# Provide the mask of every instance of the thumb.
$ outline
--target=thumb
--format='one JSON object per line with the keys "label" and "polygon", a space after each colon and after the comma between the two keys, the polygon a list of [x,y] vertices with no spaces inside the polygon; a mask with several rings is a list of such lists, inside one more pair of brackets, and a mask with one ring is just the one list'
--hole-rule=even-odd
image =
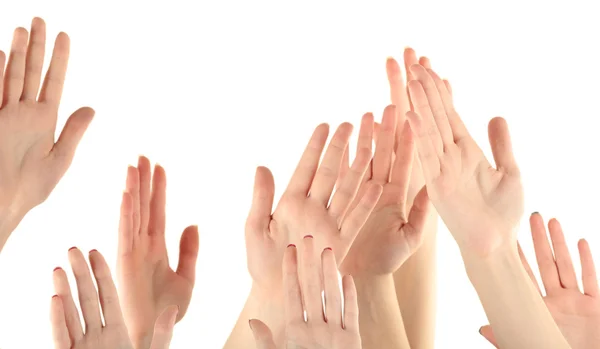
{"label": "thumb", "polygon": [[499,170],[503,169],[508,173],[518,173],[519,171],[513,152],[511,140],[506,120],[500,117],[496,117],[489,122],[488,129],[488,134],[492,152],[496,167]]}
{"label": "thumb", "polygon": [[426,186],[423,186],[416,196],[413,202],[413,205],[409,213],[408,221],[402,228],[405,234],[407,241],[410,245],[411,251],[415,251],[420,245],[423,239],[424,234],[424,230],[431,208]]}
{"label": "thumb", "polygon": [[255,339],[256,343],[256,349],[276,349],[272,334],[268,326],[261,321],[252,318],[249,322],[250,327]]}
{"label": "thumb", "polygon": [[178,313],[179,309],[178,305],[172,305],[167,307],[157,319],[154,328],[154,332],[150,349],[168,349],[172,338],[174,327]]}
{"label": "thumb", "polygon": [[94,116],[96,112],[91,108],[87,107],[83,107],[74,112],[67,121],[57,141],[54,145],[50,154],[51,154],[63,172],[69,167],[73,159],[77,147]]}
{"label": "thumb", "polygon": [[498,348],[492,329],[493,328],[489,325],[487,325],[482,327],[481,327],[479,331],[482,336],[495,347]]}
{"label": "thumb", "polygon": [[195,282],[196,266],[199,248],[199,238],[198,227],[194,225],[186,228],[182,234],[180,241],[180,245],[179,258],[176,273],[193,283]]}

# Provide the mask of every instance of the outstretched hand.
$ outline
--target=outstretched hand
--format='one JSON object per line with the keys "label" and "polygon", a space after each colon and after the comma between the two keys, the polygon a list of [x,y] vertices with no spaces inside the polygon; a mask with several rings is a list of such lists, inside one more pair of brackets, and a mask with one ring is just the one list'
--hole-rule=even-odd
{"label": "outstretched hand", "polygon": [[42,19],[34,17],[30,33],[22,27],[15,30],[8,62],[4,71],[6,56],[0,50],[0,251],[8,236],[28,211],[45,201],[69,167],[73,159],[77,146],[95,113],[91,108],[85,107],[74,112],[69,118],[56,143],[55,132],[59,107],[62,95],[69,57],[70,40],[66,33],[61,33],[57,36],[50,64],[43,83],[41,79],[46,41],[46,26]]}
{"label": "outstretched hand", "polygon": [[199,246],[199,239],[197,226],[190,226],[185,229],[181,237],[178,266],[175,271],[171,269],[166,248],[165,234],[166,176],[164,169],[156,164],[153,176],[149,159],[140,156],[138,167],[128,167],[126,190],[123,195],[121,210],[117,271],[123,311],[131,339],[136,348],[148,348],[153,337],[155,326],[160,315],[173,306],[177,308],[176,321],[182,320],[190,303],[195,280],[195,269]]}
{"label": "outstretched hand", "polygon": [[496,166],[492,166],[467,130],[454,107],[450,92],[442,79],[435,73],[419,65],[413,65],[410,69],[416,80],[409,82],[409,90],[415,112],[407,112],[408,119],[416,137],[416,143],[429,197],[463,253],[467,252],[481,256],[489,255],[498,249],[515,243],[517,230],[523,211],[523,193],[519,170],[513,155],[511,142],[506,121],[501,118],[493,118],[489,124],[489,139]]}
{"label": "outstretched hand", "polygon": [[[342,301],[339,288],[338,275],[334,252],[328,247],[319,254],[312,237],[306,236],[299,245],[300,255],[298,259],[296,246],[291,245],[286,249],[283,264],[285,319],[285,344],[279,348],[330,349],[361,349],[361,340],[359,332],[358,309],[356,289],[351,276],[345,276],[342,280],[344,300],[344,310],[342,315]],[[278,349],[271,332],[267,325],[256,319],[251,319],[250,326],[256,339],[256,348],[261,349]],[[324,289],[325,306],[324,308],[320,292]],[[300,275],[298,271],[300,263],[304,272]],[[306,320],[303,314],[306,310]],[[323,284],[320,280],[323,275]]]}
{"label": "outstretched hand", "polygon": [[[560,223],[554,218],[547,223],[552,247],[549,242],[541,215],[534,213],[530,218],[530,223],[536,257],[545,291],[544,301],[556,323],[570,345],[574,349],[591,349],[600,347],[600,293],[594,264],[588,242],[583,239],[579,240],[578,247],[582,270],[581,276],[583,288],[583,293],[579,288],[576,275]],[[522,263],[531,279],[541,294],[537,281],[523,253],[519,248]],[[481,334],[493,344],[497,345],[491,326],[487,325],[480,329]]]}

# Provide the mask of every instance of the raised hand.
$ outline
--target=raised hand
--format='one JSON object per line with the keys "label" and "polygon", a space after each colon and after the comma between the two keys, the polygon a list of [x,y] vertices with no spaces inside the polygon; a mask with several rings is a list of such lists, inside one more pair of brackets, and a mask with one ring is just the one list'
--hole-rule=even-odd
{"label": "raised hand", "polygon": [[[376,206],[353,243],[350,250],[340,266],[340,271],[356,276],[365,275],[386,275],[395,272],[400,266],[421,244],[423,237],[423,229],[429,210],[428,194],[423,187],[414,202],[409,214],[407,210],[407,198],[414,151],[413,135],[408,123],[403,124],[399,139],[396,135],[396,106],[390,105],[385,109],[372,163],[364,177],[362,186],[363,190],[374,185],[381,185],[383,190]],[[359,138],[358,148],[370,149],[372,142],[372,126],[370,132],[360,132],[365,134]],[[366,129],[372,124],[372,116],[366,115],[363,124]],[[397,139],[398,145],[394,156],[394,145]]]}
{"label": "raised hand", "polygon": [[359,150],[350,170],[332,197],[332,192],[338,176],[344,150],[347,146],[352,130],[352,125],[344,123],[336,130],[320,165],[319,160],[328,137],[328,125],[322,124],[316,128],[288,185],[277,207],[271,216],[275,183],[268,168],[259,167],[256,173],[253,202],[246,226],[246,239],[249,271],[256,286],[265,292],[277,292],[281,290],[281,262],[285,246],[291,243],[298,243],[307,232],[313,233],[317,248],[332,247],[338,261],[343,259],[354,239],[378,201],[382,189],[380,184],[370,185],[359,198],[359,203],[350,211],[350,205],[356,196],[371,157],[371,148],[364,147]]}
{"label": "raised hand", "polygon": [[56,143],[55,133],[59,105],[62,95],[69,55],[70,40],[66,33],[61,33],[57,36],[50,64],[43,83],[41,79],[46,39],[46,30],[44,21],[39,18],[33,18],[30,35],[24,27],[15,30],[9,58],[5,69],[6,55],[0,51],[0,251],[10,234],[29,210],[45,201],[71,164],[78,144],[94,115],[94,111],[87,107],[79,109],[70,116]]}
{"label": "raised hand", "polygon": [[130,166],[127,174],[126,189],[123,195],[120,220],[117,271],[123,311],[131,339],[136,348],[149,348],[157,319],[170,306],[178,307],[176,321],[181,320],[189,306],[195,281],[195,268],[199,246],[199,239],[197,226],[190,226],[185,229],[181,237],[179,259],[176,271],[170,268],[166,247],[165,236],[166,175],[162,166],[156,165],[153,176],[149,159],[140,156],[137,168]]}
{"label": "raised hand", "polygon": [[409,82],[409,89],[415,112],[407,112],[410,125],[415,133],[418,152],[429,196],[438,212],[457,242],[461,250],[480,255],[487,255],[504,246],[515,244],[517,230],[523,211],[523,192],[518,168],[512,152],[511,142],[506,121],[501,118],[493,118],[489,124],[489,139],[496,166],[492,166],[469,133],[456,111],[449,91],[445,83],[434,72],[419,65],[413,65],[410,69],[416,80]]}
{"label": "raised hand", "polygon": [[[297,248],[293,245],[288,246],[285,252],[283,264],[283,269],[285,308],[285,344],[279,348],[296,349],[361,349],[361,340],[359,332],[357,299],[355,286],[351,276],[344,276],[342,280],[344,299],[344,311],[342,315],[342,304],[338,281],[338,274],[335,258],[335,253],[328,247],[319,254],[312,237],[305,237],[300,243],[300,259],[297,258]],[[250,326],[255,336],[257,349],[274,349],[278,348],[268,327],[259,320],[254,319],[250,321]],[[323,275],[325,309],[322,304],[321,292],[322,288],[321,275]],[[302,275],[298,274],[299,263],[303,271]],[[306,320],[303,314],[306,310]]]}
{"label": "raised hand", "polygon": [[[581,276],[583,288],[583,293],[579,288],[576,275],[560,223],[554,218],[547,223],[553,247],[549,243],[541,214],[534,213],[530,218],[530,223],[536,257],[546,296],[544,298],[545,303],[561,331],[573,349],[587,349],[598,348],[600,344],[600,293],[593,259],[588,243],[583,238],[579,241],[578,246],[582,270]],[[487,325],[480,329],[481,334],[493,344],[497,345],[491,326]],[[524,255],[521,252],[521,260],[531,279],[540,292],[537,281]]]}
{"label": "raised hand", "polygon": [[85,324],[85,331],[80,321],[80,317],[72,295],[67,276],[64,270],[60,268],[56,268],[53,273],[53,278],[56,295],[52,297],[51,308],[51,322],[55,349],[133,349],[119,304],[119,298],[108,266],[102,255],[93,249],[89,254],[89,260],[97,285],[97,290],[84,257],[80,250],[72,247],[69,251],[69,259],[76,281],[80,306]]}

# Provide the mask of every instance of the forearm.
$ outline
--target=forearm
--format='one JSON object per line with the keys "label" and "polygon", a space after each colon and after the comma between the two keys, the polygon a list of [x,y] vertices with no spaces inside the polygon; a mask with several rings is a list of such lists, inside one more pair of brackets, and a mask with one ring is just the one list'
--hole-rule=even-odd
{"label": "forearm", "polygon": [[522,267],[515,244],[501,249],[486,257],[470,255],[468,251],[462,251],[463,258],[468,276],[476,290],[500,347],[505,348],[526,349],[549,348],[558,349],[570,347],[556,325],[541,296]]}
{"label": "forearm", "polygon": [[354,276],[357,289],[359,312],[359,323],[363,349],[396,348],[401,349],[410,348],[396,296],[393,277],[392,275],[386,275],[382,276]]}
{"label": "forearm", "polygon": [[436,317],[436,293],[437,287],[436,259],[438,216],[433,208],[424,231],[425,236],[422,246],[394,273],[394,277],[397,299],[405,325],[406,334],[412,349],[434,349],[434,344]]}
{"label": "forearm", "polygon": [[249,326],[249,319],[258,319],[265,323],[270,329],[274,337],[275,343],[281,343],[284,332],[284,308],[281,296],[269,296],[253,287],[250,293],[242,311],[228,339],[223,348],[226,349],[249,348],[254,348],[255,340]]}

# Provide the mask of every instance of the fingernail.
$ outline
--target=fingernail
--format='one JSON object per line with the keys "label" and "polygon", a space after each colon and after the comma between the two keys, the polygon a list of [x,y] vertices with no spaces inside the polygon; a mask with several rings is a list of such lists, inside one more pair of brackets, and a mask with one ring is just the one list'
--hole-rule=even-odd
{"label": "fingernail", "polygon": [[323,250],[328,250],[332,251],[332,248],[330,247],[328,247]]}
{"label": "fingernail", "polygon": [[249,326],[251,329],[252,330],[253,330],[252,325],[252,319],[250,319],[249,322]]}
{"label": "fingernail", "polygon": [[93,249],[89,251],[89,255],[90,254],[94,252],[97,252],[97,250],[95,249]]}
{"label": "fingernail", "polygon": [[289,244],[287,247],[289,248],[290,247],[297,247],[293,244]]}
{"label": "fingernail", "polygon": [[536,211],[531,214],[531,215],[535,215],[540,213]]}
{"label": "fingernail", "polygon": [[306,239],[307,238],[313,238],[313,236],[311,235],[307,235],[303,237]]}
{"label": "fingernail", "polygon": [[52,299],[58,298],[58,295],[54,295],[53,294]]}
{"label": "fingernail", "polygon": [[78,247],[72,246],[74,247],[72,247],[67,251],[70,251],[77,248]]}
{"label": "fingernail", "polygon": [[58,266],[59,267],[54,268],[53,271],[54,272],[58,270],[61,270],[62,268]]}
{"label": "fingernail", "polygon": [[482,330],[483,326],[479,328],[479,334],[482,335]]}

